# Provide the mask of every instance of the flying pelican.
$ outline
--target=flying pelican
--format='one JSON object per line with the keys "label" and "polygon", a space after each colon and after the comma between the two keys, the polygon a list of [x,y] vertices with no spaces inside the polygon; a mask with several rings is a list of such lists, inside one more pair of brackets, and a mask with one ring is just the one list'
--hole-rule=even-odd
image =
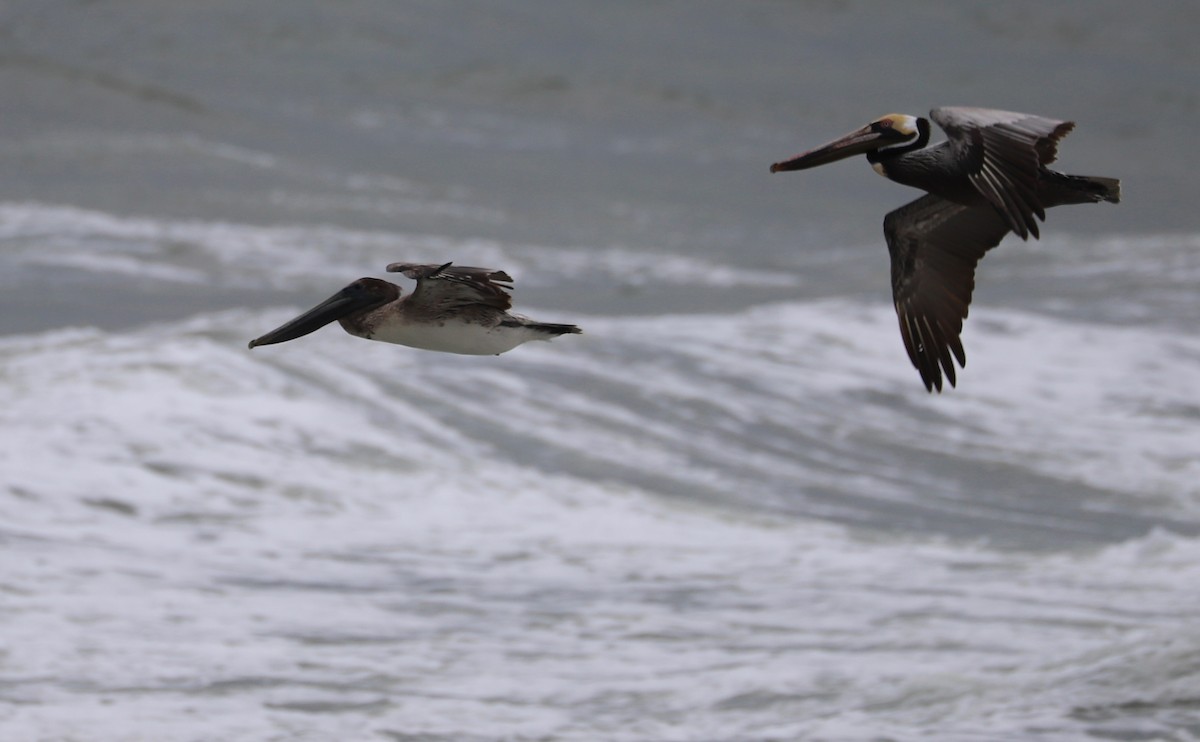
{"label": "flying pelican", "polygon": [[503,271],[446,264],[391,263],[386,271],[402,273],[417,282],[413,293],[402,297],[400,287],[387,281],[368,277],[358,279],[322,303],[276,329],[249,342],[249,348],[289,341],[308,334],[336,320],[348,334],[367,339],[394,343],[422,349],[468,355],[498,355],[530,340],[548,340],[561,334],[582,333],[576,325],[542,323],[509,313],[513,278]]}
{"label": "flying pelican", "polygon": [[926,150],[931,130],[928,119],[891,113],[826,145],[772,165],[771,172],[802,170],[863,153],[879,175],[929,193],[885,215],[884,231],[891,259],[893,297],[905,346],[928,391],[942,390],[942,373],[953,387],[957,380],[951,354],[965,368],[965,354],[959,338],[972,296],[975,268],[981,258],[1011,230],[1023,239],[1040,237],[1036,218],[1045,220],[1045,209],[1060,205],[1120,200],[1120,181],[1112,178],[1066,175],[1046,168],[1056,157],[1058,143],[1076,124],[1028,114],[973,107],[940,107],[929,114],[950,139]]}

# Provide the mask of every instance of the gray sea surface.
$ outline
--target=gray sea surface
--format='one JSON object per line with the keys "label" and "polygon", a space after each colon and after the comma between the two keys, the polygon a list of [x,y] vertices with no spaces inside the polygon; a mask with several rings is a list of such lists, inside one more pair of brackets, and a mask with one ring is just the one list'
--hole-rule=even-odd
{"label": "gray sea surface", "polygon": [[[0,740],[1196,740],[1200,726],[1200,225],[1193,125],[1200,110],[1200,6],[1189,2],[523,2],[11,0],[0,5]],[[969,361],[955,390],[927,395],[901,344],[891,301],[882,216],[919,194],[878,177],[858,158],[808,172],[770,175],[768,165],[894,111],[920,115],[939,105],[982,105],[1077,121],[1055,165],[1066,172],[1122,178],[1123,202],[1051,210],[1039,242],[1008,239],[982,262],[964,338]],[[332,327],[287,344],[246,350],[246,342],[388,262],[455,262],[510,271],[518,310],[540,320],[579,323],[585,334],[524,346],[500,357],[450,356],[360,340]]]}

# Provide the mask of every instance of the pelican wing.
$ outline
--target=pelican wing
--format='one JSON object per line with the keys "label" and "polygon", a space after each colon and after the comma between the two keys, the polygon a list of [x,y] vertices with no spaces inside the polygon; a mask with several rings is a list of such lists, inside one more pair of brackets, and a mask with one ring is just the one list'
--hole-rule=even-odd
{"label": "pelican wing", "polygon": [[1031,233],[1036,238],[1039,234],[1036,218],[1045,220],[1045,207],[1038,195],[1039,170],[1056,158],[1058,142],[1074,128],[1074,123],[1050,119],[1034,115],[990,109],[967,107],[942,107],[931,110],[930,116],[948,135],[960,160],[966,164],[968,177],[975,188],[1004,215],[1012,230],[1026,240]]}
{"label": "pelican wing", "polygon": [[416,287],[408,299],[411,304],[437,311],[461,308],[467,306],[482,306],[503,311],[512,307],[510,293],[513,279],[503,271],[475,267],[455,266],[451,263],[439,264],[393,263],[387,266],[387,272],[398,272],[417,281]]}
{"label": "pelican wing", "polygon": [[901,333],[909,357],[929,391],[942,389],[943,371],[952,387],[957,382],[952,355],[965,368],[965,355],[960,336],[973,292],[975,268],[987,250],[997,245],[1010,228],[1001,215],[989,208],[964,206],[929,194],[887,214],[884,221],[884,231],[891,259],[893,296]]}

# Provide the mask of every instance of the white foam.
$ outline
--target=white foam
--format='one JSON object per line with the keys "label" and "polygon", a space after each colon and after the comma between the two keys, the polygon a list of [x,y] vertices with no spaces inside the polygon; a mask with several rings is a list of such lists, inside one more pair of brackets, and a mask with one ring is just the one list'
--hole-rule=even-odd
{"label": "white foam", "polygon": [[[122,216],[54,204],[0,203],[0,243],[7,244],[6,258],[15,264],[70,267],[101,273],[137,275],[148,279],[247,288],[312,286],[330,288],[329,281],[341,275],[347,281],[364,274],[380,273],[387,263],[405,260],[421,262],[452,260],[459,263],[491,266],[514,273],[522,284],[550,283],[565,277],[596,276],[618,285],[733,286],[797,286],[795,274],[747,269],[699,258],[616,245],[607,247],[514,245],[488,239],[453,239],[438,235],[351,230],[329,225],[257,226],[224,222],[172,220]],[[461,206],[448,202],[439,206],[422,199],[397,198],[391,185],[382,188],[384,195],[356,193],[340,196],[278,191],[271,198],[301,210],[312,206],[348,208],[394,214],[414,211],[462,216]],[[501,214],[490,214],[490,221],[503,220]]]}
{"label": "white foam", "polygon": [[16,737],[120,739],[133,727],[153,736],[314,739],[391,734],[579,739],[969,737],[1018,738],[1031,729],[1068,738],[1090,728],[1127,729],[1131,705],[1146,707],[1145,729],[1189,700],[1200,546],[1195,540],[1159,532],[1106,547],[1043,553],[897,531],[855,531],[811,517],[779,517],[738,503],[780,504],[827,488],[851,500],[955,508],[925,486],[937,473],[895,464],[923,451],[972,467],[1006,466],[1054,481],[1085,480],[1152,512],[1195,513],[1192,396],[1200,350],[1194,338],[996,310],[968,326],[969,365],[958,390],[929,397],[903,355],[890,307],[824,301],[776,304],[731,315],[577,319],[587,333],[485,359],[438,355],[362,341],[329,329],[285,345],[246,351],[245,340],[286,318],[286,312],[227,312],[125,333],[68,331],[0,339],[1,534],[8,557],[0,575],[6,589],[5,732]]}

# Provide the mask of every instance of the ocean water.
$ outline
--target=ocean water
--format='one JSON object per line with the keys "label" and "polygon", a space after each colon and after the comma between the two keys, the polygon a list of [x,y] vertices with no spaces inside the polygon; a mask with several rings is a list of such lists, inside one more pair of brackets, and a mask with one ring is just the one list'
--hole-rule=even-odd
{"label": "ocean water", "polygon": [[[1197,111],[1194,7],[1186,3],[1011,3],[985,8],[855,3],[215,3],[200,5],[36,1],[3,8],[0,17],[0,509],[0,740],[1194,740],[1200,731],[1200,231],[1185,123]],[[1124,203],[1052,210],[1038,243],[1010,238],[981,263],[958,388],[929,396],[905,356],[890,300],[882,214],[916,196],[853,161],[804,174],[768,175],[769,163],[893,111],[967,102],[1077,119],[1061,150],[1064,171],[1122,177]],[[245,343],[353,280],[399,260],[484,265],[512,273],[518,310],[545,321],[579,323],[585,334],[524,346],[500,357],[459,357],[361,341],[331,327],[287,344],[247,350]]]}

